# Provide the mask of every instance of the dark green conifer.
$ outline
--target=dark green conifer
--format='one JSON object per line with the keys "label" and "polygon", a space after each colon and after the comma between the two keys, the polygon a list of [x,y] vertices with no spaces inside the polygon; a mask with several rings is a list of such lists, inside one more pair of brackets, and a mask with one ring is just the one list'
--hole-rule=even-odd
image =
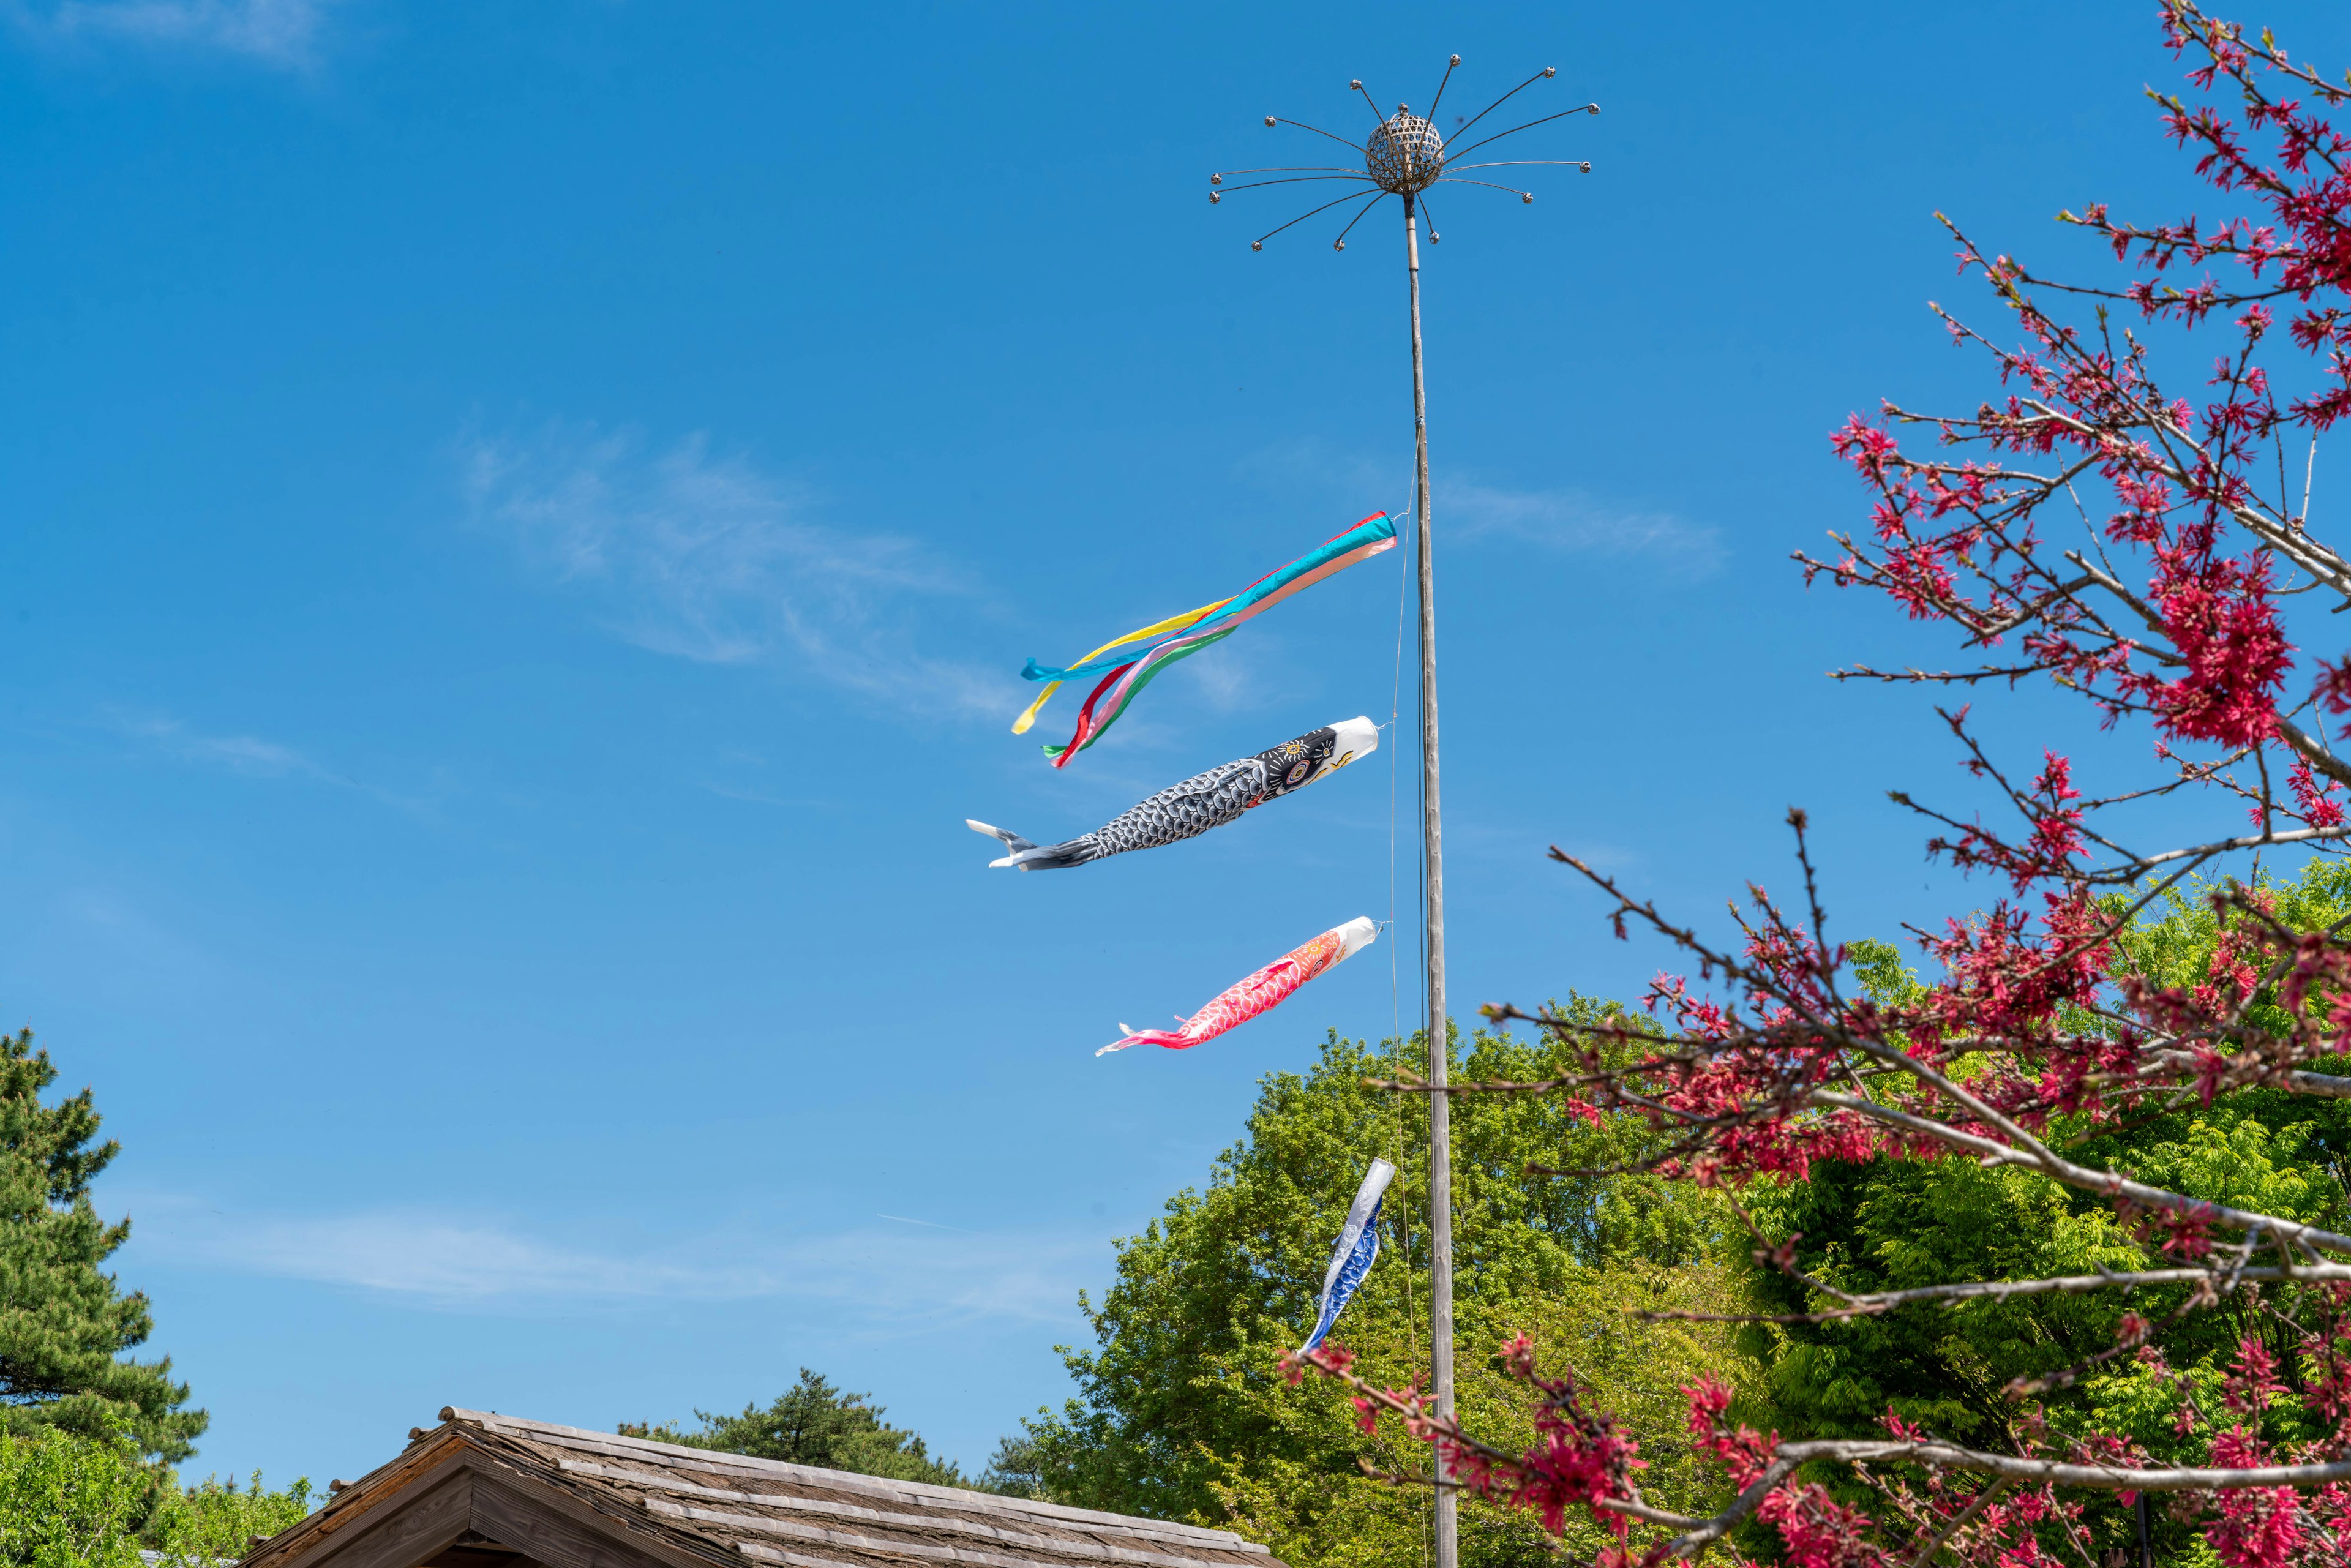
{"label": "dark green conifer", "polygon": [[53,1427],[92,1437],[124,1430],[149,1457],[168,1464],[185,1459],[209,1420],[205,1411],[183,1408],[189,1388],[171,1379],[169,1358],[141,1363],[125,1356],[151,1334],[153,1321],[143,1292],[124,1293],[101,1266],[130,1237],[131,1221],[102,1221],[89,1197],[89,1185],[119,1152],[118,1143],[95,1141],[100,1122],[89,1088],[48,1106],[40,1097],[58,1076],[46,1051],[35,1051],[30,1030],[0,1036],[0,1433],[28,1434]]}
{"label": "dark green conifer", "polygon": [[696,1410],[703,1430],[684,1433],[672,1425],[622,1424],[621,1434],[827,1469],[945,1485],[967,1485],[956,1466],[931,1458],[920,1436],[886,1425],[883,1408],[869,1404],[869,1396],[839,1390],[822,1376],[803,1366],[798,1383],[765,1408],[748,1404],[739,1416],[721,1416]]}

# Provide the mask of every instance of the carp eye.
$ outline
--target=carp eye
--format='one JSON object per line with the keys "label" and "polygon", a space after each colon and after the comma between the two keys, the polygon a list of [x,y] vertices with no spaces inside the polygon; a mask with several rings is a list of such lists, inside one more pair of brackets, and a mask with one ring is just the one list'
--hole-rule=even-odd
{"label": "carp eye", "polygon": [[1311,759],[1302,759],[1290,768],[1284,779],[1285,786],[1294,786],[1302,781],[1312,767]]}

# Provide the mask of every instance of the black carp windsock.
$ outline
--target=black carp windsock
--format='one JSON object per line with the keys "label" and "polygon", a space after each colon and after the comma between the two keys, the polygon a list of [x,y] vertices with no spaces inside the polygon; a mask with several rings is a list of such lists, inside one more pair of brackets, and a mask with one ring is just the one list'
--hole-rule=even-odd
{"label": "black carp windsock", "polygon": [[1095,831],[1057,844],[1038,845],[1007,830],[967,819],[971,830],[999,839],[1012,852],[989,863],[1025,871],[1075,866],[1117,853],[1170,844],[1231,822],[1259,804],[1302,789],[1377,748],[1379,728],[1366,716],[1358,716],[1304,735],[1256,756],[1224,763],[1149,797]]}

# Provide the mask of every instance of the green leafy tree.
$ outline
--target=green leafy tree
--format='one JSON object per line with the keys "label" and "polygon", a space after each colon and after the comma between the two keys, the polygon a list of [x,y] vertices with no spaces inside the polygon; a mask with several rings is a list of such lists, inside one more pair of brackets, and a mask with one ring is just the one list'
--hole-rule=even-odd
{"label": "green leafy tree", "polygon": [[997,1452],[977,1484],[979,1490],[1009,1496],[1042,1500],[1048,1497],[1049,1481],[1045,1472],[1046,1456],[1036,1438],[1026,1432],[1000,1439]]}
{"label": "green leafy tree", "polygon": [[278,1492],[266,1490],[257,1470],[241,1489],[233,1474],[225,1481],[212,1476],[194,1486],[171,1490],[141,1531],[141,1544],[162,1552],[168,1562],[204,1564],[230,1562],[244,1556],[254,1538],[271,1536],[295,1524],[313,1510],[315,1493],[307,1477]]}
{"label": "green leafy tree", "polygon": [[168,1568],[206,1568],[244,1556],[253,1537],[276,1534],[309,1512],[312,1492],[306,1479],[279,1493],[266,1490],[257,1471],[246,1488],[212,1478],[181,1490],[143,1458],[135,1439],[124,1431],[91,1438],[52,1427],[25,1436],[0,1437],[0,1563],[9,1568],[142,1568],[141,1549],[154,1552]]}
{"label": "green leafy tree", "polygon": [[23,1436],[0,1437],[0,1563],[14,1568],[141,1568],[137,1522],[151,1500],[152,1473],[140,1464],[135,1441],[122,1435],[90,1440],[55,1427]]}
{"label": "green leafy tree", "polygon": [[49,1427],[99,1439],[126,1431],[141,1453],[168,1464],[185,1458],[209,1420],[204,1410],[184,1408],[188,1387],[171,1379],[169,1358],[138,1363],[125,1354],[146,1342],[153,1323],[144,1293],[125,1293],[101,1266],[130,1237],[130,1219],[108,1223],[99,1217],[89,1197],[90,1185],[119,1151],[115,1142],[95,1143],[100,1121],[89,1089],[46,1105],[41,1096],[58,1076],[47,1052],[35,1049],[29,1030],[0,1036],[0,1433],[30,1434]]}
{"label": "green leafy tree", "polygon": [[[2087,1374],[2032,1390],[2041,1416],[2060,1431],[2134,1438],[2152,1453],[2192,1463],[2199,1455],[2172,1429],[2179,1395],[2132,1357],[2112,1355],[2122,1314],[2131,1311],[2158,1325],[2154,1340],[2170,1368],[2212,1394],[2228,1359],[2247,1334],[2262,1334],[2283,1366],[2299,1362],[2293,1336],[2236,1296],[2172,1319],[2185,1291],[2150,1290],[2126,1300],[2112,1292],[2052,1293],[1951,1305],[1922,1302],[1876,1314],[1747,1328],[1740,1341],[1759,1369],[1741,1402],[1745,1418],[1790,1438],[1876,1437],[1887,1409],[1962,1445],[2014,1451],[2025,1408],[2016,1392],[2105,1354]],[[2146,1268],[2146,1249],[2095,1197],[1967,1159],[1876,1159],[1866,1163],[1815,1162],[1806,1181],[1757,1186],[1747,1198],[1768,1239],[1793,1239],[1792,1267],[1833,1288],[1856,1295],[1960,1280],[2023,1280]],[[2341,1229],[2351,1211],[2342,1175],[2351,1149],[2351,1103],[2255,1087],[2214,1098],[2157,1104],[2128,1124],[2091,1134],[2061,1116],[2052,1130],[2071,1157],[2208,1200]],[[2170,893],[2120,934],[2113,974],[2151,986],[2194,989],[2230,961],[2210,888]],[[2291,881],[2258,883],[2255,892],[2279,919],[2301,930],[2320,929],[2351,915],[2351,863],[2317,861]],[[1825,1304],[1806,1284],[1749,1253],[1739,1262],[1748,1288],[1771,1312],[1807,1313]],[[1881,1005],[1911,1002],[1923,989],[1889,945],[1855,943],[1855,967]],[[2099,1498],[2088,1505],[2113,1540],[2128,1539],[2116,1503]],[[2158,1521],[2158,1536],[2186,1550],[2188,1533]],[[2276,1007],[2266,992],[2250,1009],[2256,1024]],[[2087,1015],[2066,1019],[2069,1030],[2097,1027]],[[1962,1061],[1962,1080],[1988,1068]]]}
{"label": "green leafy tree", "polygon": [[[1310,1071],[1266,1076],[1242,1139],[1217,1159],[1205,1189],[1179,1192],[1144,1233],[1120,1243],[1115,1281],[1098,1303],[1081,1297],[1095,1344],[1062,1352],[1081,1396],[1005,1442],[989,1474],[995,1484],[1071,1504],[1237,1527],[1298,1568],[1417,1562],[1426,1526],[1427,1492],[1365,1477],[1358,1457],[1392,1476],[1426,1472],[1426,1448],[1388,1435],[1364,1437],[1343,1390],[1315,1383],[1286,1387],[1275,1364],[1310,1331],[1332,1240],[1371,1157],[1384,1156],[1400,1167],[1382,1213],[1384,1252],[1335,1332],[1374,1382],[1401,1384],[1427,1364],[1427,1121],[1424,1097],[1367,1087],[1364,1079],[1399,1079],[1426,1064],[1422,1044],[1390,1040],[1376,1048],[1331,1036]],[[1547,1368],[1573,1367],[1644,1438],[1646,1496],[1710,1511],[1717,1500],[1681,1448],[1686,1403],[1676,1390],[1706,1371],[1738,1381],[1727,1334],[1712,1325],[1638,1323],[1628,1310],[1720,1307],[1727,1277],[1717,1262],[1725,1215],[1712,1195],[1641,1176],[1531,1176],[1525,1166],[1601,1167],[1622,1164],[1647,1148],[1646,1125],[1625,1118],[1593,1125],[1561,1113],[1550,1097],[1478,1095],[1453,1104],[1459,1404],[1472,1425],[1501,1440],[1531,1440],[1531,1428],[1507,1379],[1484,1359],[1521,1328],[1533,1335]],[[1535,1521],[1471,1502],[1463,1511],[1463,1561],[1484,1568],[1554,1560]],[[1482,1032],[1453,1048],[1458,1076],[1539,1079],[1573,1065],[1555,1046]],[[1614,1009],[1580,998],[1569,1009],[1594,1019]]]}
{"label": "green leafy tree", "polygon": [[701,1430],[684,1432],[670,1425],[622,1424],[622,1435],[839,1470],[954,1486],[968,1484],[954,1464],[931,1458],[920,1436],[886,1425],[883,1407],[869,1404],[870,1396],[839,1391],[825,1378],[803,1366],[797,1384],[765,1408],[750,1404],[736,1416],[695,1411]]}

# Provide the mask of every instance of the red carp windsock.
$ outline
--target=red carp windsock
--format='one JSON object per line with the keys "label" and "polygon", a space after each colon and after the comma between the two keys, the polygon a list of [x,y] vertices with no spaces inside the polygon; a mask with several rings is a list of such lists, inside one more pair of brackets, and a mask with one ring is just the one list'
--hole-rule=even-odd
{"label": "red carp windsock", "polygon": [[1122,1039],[1097,1051],[1097,1056],[1140,1044],[1155,1044],[1170,1049],[1186,1049],[1217,1037],[1278,1005],[1303,985],[1374,941],[1377,926],[1369,917],[1358,917],[1321,935],[1228,988],[1182,1024],[1181,1030],[1134,1031],[1121,1022]]}

